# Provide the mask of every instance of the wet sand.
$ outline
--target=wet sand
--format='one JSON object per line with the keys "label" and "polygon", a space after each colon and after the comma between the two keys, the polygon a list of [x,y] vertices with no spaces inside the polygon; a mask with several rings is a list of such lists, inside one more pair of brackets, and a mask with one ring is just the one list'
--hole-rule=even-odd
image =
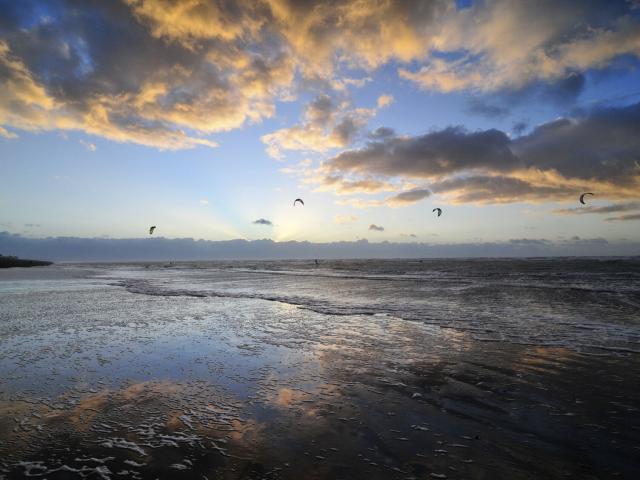
{"label": "wet sand", "polygon": [[381,315],[326,315],[281,302],[236,298],[159,297],[135,294],[98,280],[89,281],[70,275],[62,291],[50,277],[27,289],[13,277],[4,286],[0,307],[0,478],[44,477],[49,478],[332,478],[493,478],[636,478],[640,469],[640,360],[636,354],[588,355],[569,349],[473,340],[467,333]]}

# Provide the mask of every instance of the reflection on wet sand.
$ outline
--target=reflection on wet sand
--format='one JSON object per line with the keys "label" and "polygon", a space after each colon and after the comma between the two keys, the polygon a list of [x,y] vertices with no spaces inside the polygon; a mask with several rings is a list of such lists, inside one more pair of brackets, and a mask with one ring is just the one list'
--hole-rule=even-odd
{"label": "reflection on wet sand", "polygon": [[[390,316],[326,315],[281,303],[252,299],[145,297],[107,286],[90,290],[92,309],[55,298],[56,292],[35,297],[28,317],[55,315],[59,323],[44,323],[48,336],[23,317],[3,315],[5,341],[0,348],[0,478],[44,477],[49,478],[403,478],[635,478],[640,452],[640,394],[635,387],[640,373],[639,359],[632,355],[596,357],[561,348],[479,342],[464,332],[409,322]],[[109,318],[94,313],[113,309]],[[34,378],[58,379],[39,384]]]}

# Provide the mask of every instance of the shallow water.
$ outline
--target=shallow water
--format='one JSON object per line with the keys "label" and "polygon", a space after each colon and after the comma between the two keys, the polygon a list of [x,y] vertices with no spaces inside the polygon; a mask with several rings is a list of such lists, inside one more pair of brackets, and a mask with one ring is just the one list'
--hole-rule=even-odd
{"label": "shallow water", "polygon": [[640,466],[640,393],[637,388],[640,377],[640,262],[636,260],[547,260],[521,261],[359,261],[323,262],[317,267],[309,262],[239,262],[60,266],[0,273],[0,477],[102,478],[418,478],[634,478]]}
{"label": "shallow water", "polygon": [[120,282],[128,291],[149,295],[187,295],[199,297],[254,298],[282,302],[329,315],[384,314],[472,333],[474,339],[505,341],[515,343],[567,347],[585,352],[599,353],[603,350],[640,352],[640,259],[610,260],[578,259],[496,260],[359,261],[324,261],[318,266],[308,261],[288,262],[228,262],[192,264],[156,265],[134,269],[125,265],[115,277],[125,277]]}

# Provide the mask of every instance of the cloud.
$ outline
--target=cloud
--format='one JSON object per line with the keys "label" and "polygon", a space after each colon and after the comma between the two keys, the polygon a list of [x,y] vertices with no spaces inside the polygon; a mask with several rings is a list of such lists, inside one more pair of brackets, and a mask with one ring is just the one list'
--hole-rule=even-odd
{"label": "cloud", "polygon": [[339,225],[355,223],[358,219],[358,217],[351,215],[336,215],[334,218],[334,222]]}
{"label": "cloud", "polygon": [[253,224],[269,226],[272,226],[273,224],[272,222],[266,219],[262,218],[259,219],[254,221]]}
{"label": "cloud", "polygon": [[[282,91],[287,90],[293,77],[293,66],[282,48],[239,43],[239,37],[226,34],[232,31],[234,9],[221,2],[211,3],[212,9],[203,12],[205,17],[198,16],[197,8],[189,14],[190,22],[181,22],[189,4],[184,4],[180,13],[175,12],[179,7],[168,2],[145,2],[113,3],[87,2],[77,3],[64,0],[47,8],[48,16],[43,16],[36,2],[20,10],[19,21],[2,25],[0,53],[0,124],[28,131],[55,130],[77,130],[121,142],[133,142],[164,149],[191,148],[200,145],[213,147],[217,144],[206,136],[212,133],[229,130],[274,115],[273,99]],[[202,25],[215,27],[216,19],[224,18],[225,29],[221,36],[188,45],[186,38],[204,38],[196,22],[199,17]],[[194,34],[183,35],[184,42],[166,42],[173,35],[160,20],[171,18],[171,23],[183,33],[194,27]],[[251,19],[243,15],[241,31]]]}
{"label": "cloud", "polygon": [[351,78],[347,77],[341,78],[334,78],[329,82],[331,87],[335,90],[340,91],[345,91],[348,87],[353,86],[351,87],[359,88],[372,81],[372,78],[367,76],[362,78]]}
{"label": "cloud", "polygon": [[591,206],[553,210],[554,212],[563,215],[603,214],[636,210],[640,210],[640,202],[629,202],[627,203],[621,203],[597,207],[598,206]]}
{"label": "cloud", "polygon": [[402,136],[386,137],[382,140],[368,143],[366,147],[358,150],[349,150],[338,155],[327,162],[328,167],[337,171],[350,171],[356,173],[366,173],[393,176],[402,175],[417,178],[429,178],[470,169],[491,167],[501,169],[515,169],[518,165],[518,160],[509,149],[510,139],[505,133],[495,130],[470,132],[461,127],[450,127],[446,129],[414,137]]}
{"label": "cloud", "polygon": [[610,217],[605,218],[605,221],[627,221],[640,220],[640,202],[627,202],[601,206],[590,206],[573,208],[559,209],[554,210],[554,213],[562,215],[574,215],[597,214],[606,214],[622,212],[633,212],[627,214]]}
{"label": "cloud", "polygon": [[353,142],[360,131],[377,112],[376,108],[350,108],[348,101],[336,101],[327,95],[322,94],[305,106],[302,123],[291,127],[284,128],[262,136],[261,140],[267,145],[267,151],[270,156],[277,159],[282,159],[285,151],[322,152],[347,146]]}
{"label": "cloud", "polygon": [[325,94],[322,94],[312,101],[307,105],[305,114],[308,121],[312,124],[321,127],[327,126],[331,121],[336,113],[337,107],[331,97]]}
{"label": "cloud", "polygon": [[509,113],[509,109],[504,106],[490,103],[483,99],[474,96],[469,102],[469,104],[466,110],[470,113],[493,119],[505,117]]}
{"label": "cloud", "polygon": [[430,185],[430,189],[435,193],[449,195],[451,203],[491,203],[495,204],[516,202],[541,203],[551,200],[564,201],[577,198],[580,190],[570,185],[540,185],[513,177],[497,175],[495,176],[474,176],[441,180]]}
{"label": "cloud", "polygon": [[[383,135],[373,136],[362,148],[347,150],[325,161],[322,168],[326,175],[338,177],[348,175],[352,180],[374,176],[380,180],[399,179],[403,181],[419,180],[427,183],[422,191],[447,196],[452,203],[494,203],[562,201],[574,201],[585,189],[598,192],[598,198],[619,199],[637,199],[640,195],[640,103],[624,107],[599,108],[577,112],[575,118],[562,118],[538,126],[528,134],[512,139],[504,132],[495,129],[472,131],[459,127],[451,127],[417,136],[400,136],[389,130]],[[356,199],[349,200],[353,206],[366,206],[401,205],[403,196],[393,199],[363,202]]]}
{"label": "cloud", "polygon": [[395,136],[395,132],[392,128],[384,127],[379,127],[371,132],[366,136],[370,139],[374,140],[378,140]]}
{"label": "cloud", "polygon": [[394,98],[392,95],[386,94],[382,94],[384,95],[379,96],[377,100],[377,107],[379,108],[383,108],[389,105],[394,102]]}
{"label": "cloud", "polygon": [[308,77],[327,75],[334,71],[334,64],[339,62],[370,70],[394,59],[406,62],[427,54],[429,42],[425,41],[437,27],[437,22],[443,13],[451,9],[450,2],[443,0],[434,0],[430,2],[378,2],[374,4],[358,1],[297,2],[285,0],[269,0],[273,19],[271,24],[286,40],[292,52],[299,60],[302,73]]}
{"label": "cloud", "polygon": [[251,241],[241,240],[219,241],[197,240],[189,238],[155,238],[119,239],[63,237],[32,238],[0,231],[0,250],[6,255],[62,261],[146,261],[232,259],[270,259],[367,258],[407,258],[504,257],[636,255],[640,248],[640,242],[611,242],[601,238],[575,238],[556,241],[545,239],[517,239],[499,242],[431,243],[405,242],[398,243],[365,241],[322,243],[300,242],[275,242],[271,240],[259,240]]}
{"label": "cloud", "polygon": [[373,194],[381,192],[398,190],[401,186],[387,181],[383,181],[370,177],[366,177],[355,180],[351,180],[339,175],[324,175],[321,173],[319,177],[314,176],[314,171],[310,171],[305,180],[306,183],[310,183],[319,184],[315,191],[325,191],[332,190],[338,195],[342,195],[358,193]]}
{"label": "cloud", "polygon": [[208,205],[209,203],[208,199],[202,199],[198,201],[200,202],[199,203],[203,205]]}
{"label": "cloud", "polygon": [[349,206],[355,208],[362,209],[378,207],[381,207],[385,205],[384,201],[380,200],[363,200],[359,198],[341,198],[334,203],[343,206]]}
{"label": "cloud", "polygon": [[431,192],[427,189],[416,189],[400,193],[394,196],[387,199],[387,204],[391,206],[404,206],[415,203],[421,200],[430,196]]}
{"label": "cloud", "polygon": [[7,139],[14,139],[18,138],[18,135],[12,132],[11,132],[0,126],[0,137],[3,137]]}
{"label": "cloud", "polygon": [[400,76],[417,84],[424,89],[448,92],[467,89],[479,91],[519,90],[538,81],[549,82],[565,81],[564,92],[580,91],[581,87],[580,73],[589,69],[604,69],[622,55],[640,56],[640,31],[636,15],[629,15],[630,5],[622,2],[597,1],[591,2],[515,2],[508,0],[494,0],[485,2],[476,2],[469,8],[447,12],[439,19],[441,30],[429,39],[432,50],[443,55],[430,55],[418,69],[399,68]]}
{"label": "cloud", "polygon": [[540,81],[525,84],[517,88],[505,88],[483,93],[483,95],[474,95],[468,102],[466,112],[492,119],[501,119],[510,114],[514,107],[524,104],[550,103],[556,106],[569,107],[575,104],[586,83],[585,75],[578,72],[570,72],[564,77],[544,82]]}
{"label": "cloud", "polygon": [[[218,145],[208,136],[272,117],[277,99],[292,98],[297,71],[303,84],[318,79],[337,89],[362,86],[369,78],[336,78],[334,64],[345,62],[370,70],[393,58],[409,59],[426,51],[419,32],[443,7],[440,1],[424,6],[381,4],[374,8],[362,8],[360,1],[304,4],[282,0],[244,1],[192,0],[184,2],[133,0],[109,3],[63,0],[47,7],[45,16],[37,2],[22,7],[9,3],[3,13],[14,20],[0,24],[0,135],[10,137],[17,135],[4,127],[30,131],[76,130],[120,142],[132,142],[163,149],[178,149]],[[322,132],[321,119],[311,119],[316,128],[300,127],[271,138],[271,154],[282,143],[281,149],[321,150],[321,143],[339,147],[349,143],[371,114],[365,109],[345,112]],[[392,97],[382,96],[379,101],[387,105]]]}
{"label": "cloud", "polygon": [[623,215],[615,217],[611,217],[604,219],[607,221],[625,221],[640,220],[640,213],[635,213],[637,214],[631,214]]}
{"label": "cloud", "polygon": [[88,151],[95,152],[97,149],[96,145],[92,143],[85,141],[81,139],[80,141],[79,139],[79,143],[85,147]]}
{"label": "cloud", "polygon": [[567,105],[573,103],[584,89],[586,81],[585,77],[582,73],[574,72],[570,72],[566,77],[558,79],[557,81],[544,85],[539,90],[538,95],[543,99],[549,100],[558,105]]}
{"label": "cloud", "polygon": [[512,130],[515,134],[519,136],[520,135],[527,129],[529,125],[528,121],[519,121],[514,123],[512,127]]}
{"label": "cloud", "polygon": [[[470,89],[485,92],[508,90],[517,92],[537,83],[555,103],[580,94],[587,70],[610,68],[621,56],[640,57],[640,28],[630,3],[599,0],[588,2],[487,0],[462,9],[449,0],[369,2],[365,0],[299,2],[288,0],[191,0],[182,3],[165,0],[126,0],[119,2],[85,2],[62,0],[55,2],[4,2],[0,31],[0,136],[13,138],[21,131],[76,130],[118,142],[131,142],[161,149],[176,149],[217,146],[213,135],[273,117],[277,100],[291,99],[303,89],[319,84],[343,93],[349,88],[363,85],[374,70],[390,62],[399,66],[399,75],[423,88],[444,91]],[[307,118],[302,124],[264,137],[272,156],[287,150],[325,151],[350,145],[375,110],[351,108],[330,119]],[[391,97],[385,94],[377,99],[379,108],[389,104]],[[342,72],[360,69],[361,78],[345,77]]]}
{"label": "cloud", "polygon": [[384,227],[376,225],[377,224],[369,224],[371,225],[367,228],[372,231],[377,231],[381,232],[384,231]]}
{"label": "cloud", "polygon": [[427,189],[413,189],[408,191],[381,199],[375,199],[363,200],[359,198],[346,198],[338,200],[336,203],[344,206],[350,206],[354,208],[365,209],[369,208],[386,207],[396,208],[409,206],[431,195],[431,192]]}
{"label": "cloud", "polygon": [[243,35],[255,33],[256,29],[260,27],[260,20],[254,20],[248,16],[251,10],[249,2],[238,2],[239,8],[234,9],[227,6],[222,2],[195,1],[183,2],[178,2],[146,0],[124,0],[131,8],[137,18],[149,25],[153,36],[177,41],[189,48],[195,48],[197,41],[205,39],[219,39],[228,41],[237,39]]}
{"label": "cloud", "polygon": [[400,236],[402,237],[417,238],[417,235],[413,234],[411,234],[401,233]]}
{"label": "cloud", "polygon": [[638,154],[640,150],[640,102],[626,107],[597,108],[590,111],[578,112],[577,118],[564,118],[541,125],[528,134],[513,141],[512,150],[527,165],[543,170],[554,170],[566,177],[610,182],[622,186],[637,183],[640,170],[638,163]]}

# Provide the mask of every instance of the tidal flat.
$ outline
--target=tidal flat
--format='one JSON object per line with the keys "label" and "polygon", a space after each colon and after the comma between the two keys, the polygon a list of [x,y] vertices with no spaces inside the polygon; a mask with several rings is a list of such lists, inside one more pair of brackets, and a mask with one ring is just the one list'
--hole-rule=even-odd
{"label": "tidal flat", "polygon": [[[559,283],[544,291],[531,286],[533,270],[516,280],[474,278],[467,267],[455,271],[464,281],[451,281],[449,264],[370,267],[334,264],[315,269],[304,264],[231,264],[65,265],[0,274],[0,478],[230,478],[316,479],[361,478],[433,479],[636,478],[640,470],[640,372],[637,264],[614,267],[632,286],[621,295],[606,295],[592,285],[613,279],[591,279],[591,288],[569,281],[565,298],[558,298]],[[484,304],[478,292],[495,292]],[[619,277],[606,265],[604,275]],[[584,304],[585,295],[598,305]]]}

